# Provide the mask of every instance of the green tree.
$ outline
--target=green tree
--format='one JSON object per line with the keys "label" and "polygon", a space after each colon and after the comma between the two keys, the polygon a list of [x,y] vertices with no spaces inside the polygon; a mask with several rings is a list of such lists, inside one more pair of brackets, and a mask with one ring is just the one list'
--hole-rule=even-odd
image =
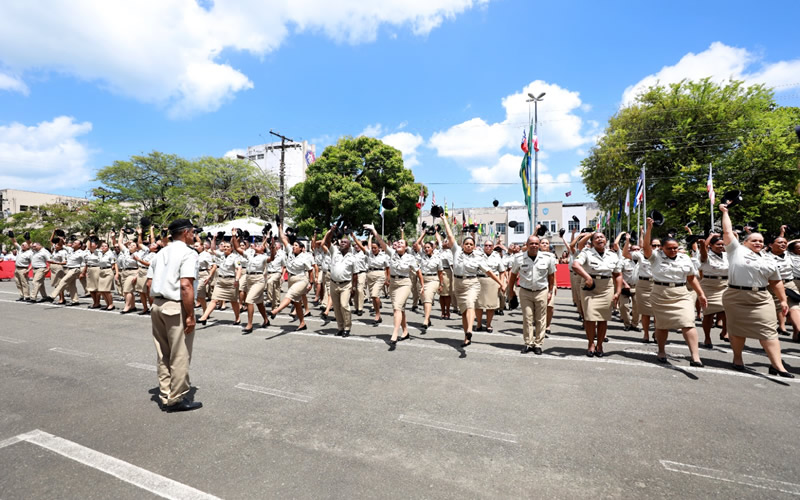
{"label": "green tree", "polygon": [[[800,171],[798,165],[800,146],[793,132],[793,126],[800,122],[800,108],[776,106],[772,91],[761,85],[746,86],[736,81],[723,85],[705,79],[697,82],[685,81],[668,86],[654,86],[638,96],[635,102],[612,116],[603,136],[582,163],[583,178],[588,190],[605,210],[615,210],[628,189],[633,191],[642,166],[646,168],[647,210],[656,208],[666,216],[666,227],[681,227],[692,218],[703,226],[710,224],[710,208],[706,187],[709,165],[713,166],[714,185],[718,200],[726,191],[737,189],[743,191],[744,203],[731,209],[734,224],[754,220],[773,233],[783,222],[798,225]],[[678,200],[677,208],[667,209],[666,200]],[[717,209],[715,219],[721,218]]]}
{"label": "green tree", "polygon": [[400,235],[400,222],[415,221],[418,214],[417,203],[421,185],[415,183],[413,173],[404,167],[401,152],[377,139],[362,137],[342,137],[335,145],[327,147],[317,161],[308,167],[305,181],[291,188],[290,193],[295,200],[292,208],[298,230],[303,234],[311,234],[316,229],[324,229],[341,216],[350,226],[360,231],[363,224],[372,223],[380,230],[381,219],[379,209],[382,193],[385,188],[386,197],[392,199],[396,205],[394,209],[385,211],[384,215],[386,234],[396,237]]}

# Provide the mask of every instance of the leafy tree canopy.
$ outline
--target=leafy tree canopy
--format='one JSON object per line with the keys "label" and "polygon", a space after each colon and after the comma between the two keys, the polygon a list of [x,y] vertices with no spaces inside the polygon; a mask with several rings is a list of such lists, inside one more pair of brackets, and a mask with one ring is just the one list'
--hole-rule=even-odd
{"label": "leafy tree canopy", "polygon": [[[721,86],[705,78],[699,82],[685,81],[665,87],[655,86],[642,93],[633,104],[622,109],[610,119],[604,134],[582,164],[583,178],[588,190],[605,210],[615,210],[628,189],[634,190],[642,165],[646,168],[647,209],[657,209],[665,215],[666,223],[663,227],[682,227],[691,219],[697,220],[702,228],[710,224],[710,206],[706,187],[709,165],[713,166],[713,181],[718,200],[729,190],[737,189],[743,192],[744,202],[730,210],[735,224],[756,219],[766,231],[774,232],[786,222],[800,228],[800,197],[798,193],[800,146],[792,129],[800,122],[800,108],[776,106],[772,91],[761,85],[746,86],[737,80]],[[666,200],[678,200],[678,208],[667,209]],[[720,213],[715,209],[715,220],[720,221]]]}

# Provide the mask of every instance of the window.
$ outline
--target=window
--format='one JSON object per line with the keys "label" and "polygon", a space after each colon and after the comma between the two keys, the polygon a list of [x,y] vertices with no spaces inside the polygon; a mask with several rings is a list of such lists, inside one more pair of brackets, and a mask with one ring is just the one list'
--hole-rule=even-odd
{"label": "window", "polygon": [[256,159],[256,155],[251,155],[247,158],[249,158],[249,160],[254,160]]}
{"label": "window", "polygon": [[496,226],[496,234],[500,235],[504,235],[506,232],[506,224],[504,223],[497,223]]}
{"label": "window", "polygon": [[525,226],[524,223],[518,223],[514,229],[514,234],[524,234],[525,230]]}
{"label": "window", "polygon": [[580,222],[574,222],[576,221],[570,219],[568,222],[568,229],[571,233],[572,230],[580,230]]}
{"label": "window", "polygon": [[547,229],[546,230],[553,233],[557,231],[557,222],[555,221],[548,221],[542,220],[544,221],[539,221],[539,225],[540,224]]}
{"label": "window", "polygon": [[597,219],[592,219],[588,221],[587,227],[595,228],[597,224]]}
{"label": "window", "polygon": [[20,212],[24,212],[29,210],[29,207],[26,205],[20,205]]}
{"label": "window", "polygon": [[259,154],[257,157],[257,159],[264,159],[264,154]]}

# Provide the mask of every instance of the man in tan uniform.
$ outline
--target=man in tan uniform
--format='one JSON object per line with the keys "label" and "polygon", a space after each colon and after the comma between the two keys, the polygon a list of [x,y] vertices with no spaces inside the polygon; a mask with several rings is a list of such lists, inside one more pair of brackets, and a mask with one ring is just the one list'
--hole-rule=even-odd
{"label": "man in tan uniform", "polygon": [[152,331],[157,353],[157,367],[162,407],[166,412],[188,411],[202,408],[202,403],[188,400],[186,396],[191,387],[188,372],[191,359],[195,325],[194,308],[194,287],[196,283],[198,254],[190,246],[194,239],[193,225],[188,219],[177,219],[168,227],[173,241],[158,253],[148,268],[147,277],[147,286],[154,300],[151,310]]}
{"label": "man in tan uniform", "polygon": [[[525,346],[522,351],[523,354],[533,351],[537,355],[542,354],[541,346],[545,337],[548,302],[555,288],[555,260],[543,252],[539,252],[539,238],[532,234],[527,241],[527,251],[519,253],[513,261],[509,283],[514,284],[519,275],[520,283],[518,296],[523,315],[523,335]],[[507,294],[510,300],[512,286],[508,286]]]}

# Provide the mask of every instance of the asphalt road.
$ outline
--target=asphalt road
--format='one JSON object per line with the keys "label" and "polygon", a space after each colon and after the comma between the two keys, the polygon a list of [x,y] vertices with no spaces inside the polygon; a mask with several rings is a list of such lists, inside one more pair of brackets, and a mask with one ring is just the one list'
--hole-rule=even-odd
{"label": "asphalt road", "polygon": [[[638,342],[640,334],[623,332],[618,321],[611,323],[605,358],[586,358],[586,342],[566,291],[560,293],[552,333],[541,356],[521,354],[521,318],[518,312],[496,318],[494,334],[476,333],[473,345],[461,350],[460,319],[438,320],[425,336],[420,334],[421,315],[409,313],[413,339],[388,350],[391,317],[386,310],[383,325],[373,326],[368,316],[356,317],[351,338],[335,338],[335,321],[323,326],[316,310],[308,331],[295,333],[296,323],[281,314],[270,327],[242,337],[229,311],[214,313],[215,320],[197,330],[191,372],[201,410],[180,414],[163,414],[156,404],[155,354],[148,317],[74,308],[16,303],[14,284],[0,281],[0,498],[203,498],[203,494],[224,498],[488,498],[788,498],[800,495],[800,439],[794,417],[799,411],[800,378],[789,381],[766,376],[768,361],[754,341],[744,358],[752,372],[741,374],[730,369],[731,354],[724,344],[701,352],[706,368],[690,368],[681,336],[671,335],[668,367],[655,363],[655,345]],[[784,342],[785,360],[791,372],[800,375],[800,349]]]}

